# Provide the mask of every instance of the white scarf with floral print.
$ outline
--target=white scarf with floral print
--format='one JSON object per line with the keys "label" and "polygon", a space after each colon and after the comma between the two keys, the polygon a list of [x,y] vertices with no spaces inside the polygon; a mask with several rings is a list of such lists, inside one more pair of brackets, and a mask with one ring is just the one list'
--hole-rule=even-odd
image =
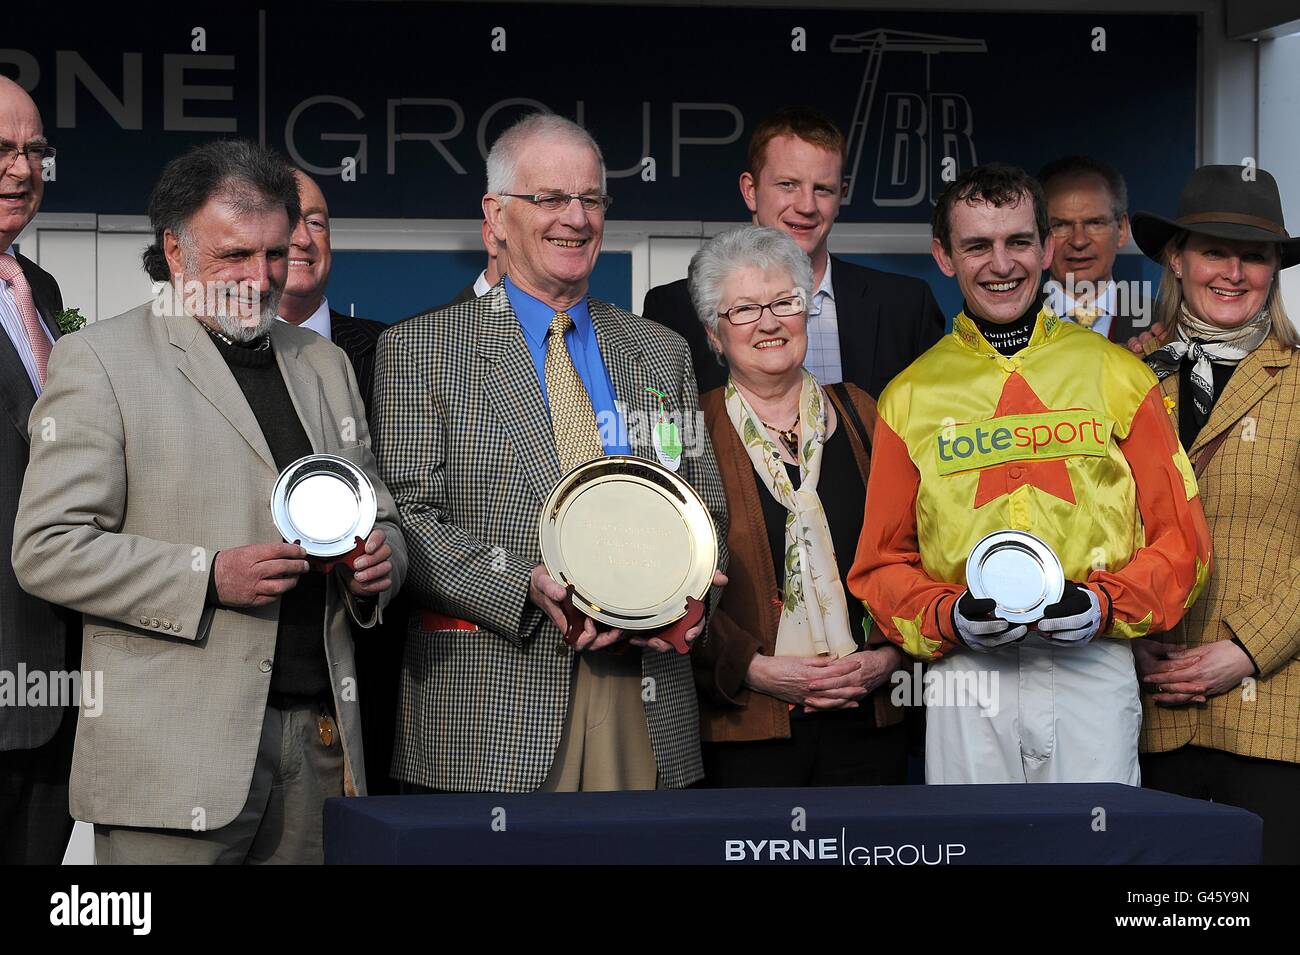
{"label": "white scarf with floral print", "polygon": [[[800,470],[800,488],[795,491],[779,453],[758,416],[729,378],[724,395],[729,417],[743,443],[756,472],[772,496],[788,510],[785,528],[784,597],[775,650],[776,656],[813,656],[829,654],[840,658],[858,650],[849,628],[846,600],[830,532],[817,489],[827,425],[826,398],[813,375],[804,369],[800,397],[800,419],[807,437],[797,456]],[[776,568],[778,580],[782,579],[782,568]]]}

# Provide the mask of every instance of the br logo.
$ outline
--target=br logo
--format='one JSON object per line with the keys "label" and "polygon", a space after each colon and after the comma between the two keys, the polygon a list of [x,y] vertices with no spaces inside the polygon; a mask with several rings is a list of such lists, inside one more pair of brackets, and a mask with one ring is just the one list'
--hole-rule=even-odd
{"label": "br logo", "polygon": [[[830,46],[833,52],[864,56],[864,71],[849,132],[844,207],[853,203],[861,175],[871,176],[869,163],[864,169],[863,157],[871,157],[869,130],[881,130],[875,151],[875,169],[870,198],[877,206],[913,206],[935,198],[955,175],[977,164],[973,135],[973,118],[969,102],[962,94],[930,91],[932,56],[962,53],[987,53],[985,41],[877,28],[863,33],[835,35]],[[891,66],[904,65],[917,73],[917,79],[907,82],[924,83],[923,91],[892,91],[881,88],[882,67],[888,52]],[[888,75],[898,77],[902,71],[894,68]],[[920,54],[904,60],[901,54]],[[920,78],[920,67],[924,66],[924,79]]]}

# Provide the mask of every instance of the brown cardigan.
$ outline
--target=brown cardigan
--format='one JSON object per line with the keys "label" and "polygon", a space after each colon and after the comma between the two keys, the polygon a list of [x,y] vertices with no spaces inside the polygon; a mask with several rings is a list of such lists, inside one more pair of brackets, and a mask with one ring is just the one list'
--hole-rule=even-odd
{"label": "brown cardigan", "polygon": [[[707,640],[692,653],[700,704],[701,739],[713,742],[747,741],[790,737],[789,704],[745,687],[743,681],[754,653],[774,654],[780,615],[777,582],[759,493],[751,461],[727,414],[722,387],[701,396],[701,407],[716,454],[726,495],[730,522],[727,543],[730,558],[726,573],[730,579],[718,604],[711,613]],[[838,428],[845,428],[865,487],[869,471],[869,450],[862,445],[852,421],[831,389],[826,390],[839,418]],[[902,722],[904,711],[889,704],[891,686],[887,681],[871,695],[877,727]],[[869,434],[875,431],[876,405],[869,395],[849,383],[848,390]],[[885,642],[878,628],[873,627],[869,644]]]}

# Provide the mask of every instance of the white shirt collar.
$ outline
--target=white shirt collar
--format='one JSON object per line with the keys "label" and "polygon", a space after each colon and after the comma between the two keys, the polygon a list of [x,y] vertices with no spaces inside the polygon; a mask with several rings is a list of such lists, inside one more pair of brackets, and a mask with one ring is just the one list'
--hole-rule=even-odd
{"label": "white shirt collar", "polygon": [[835,300],[831,274],[831,261],[828,254],[826,268],[820,282],[814,291],[808,304],[808,318],[814,318],[820,316],[825,302],[828,298],[833,304]]}
{"label": "white shirt collar", "polygon": [[487,281],[486,274],[486,270],[483,270],[474,282],[473,290],[476,297],[480,297],[486,294],[492,288],[492,284]]}
{"label": "white shirt collar", "polygon": [[[328,341],[332,341],[332,325],[327,298],[322,298],[321,303],[309,318],[302,322],[300,327],[308,328],[316,332]],[[285,321],[282,317],[277,316],[278,320]]]}
{"label": "white shirt collar", "polygon": [[828,253],[826,267],[822,279],[814,293],[814,298],[823,293],[824,293],[833,300],[835,299],[832,281],[832,262]]}

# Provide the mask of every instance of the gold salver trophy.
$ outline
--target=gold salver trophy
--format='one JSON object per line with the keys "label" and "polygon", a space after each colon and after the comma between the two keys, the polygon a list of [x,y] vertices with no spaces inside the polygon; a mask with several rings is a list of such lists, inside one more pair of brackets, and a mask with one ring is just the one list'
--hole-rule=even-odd
{"label": "gold salver trophy", "polygon": [[661,638],[682,654],[690,651],[684,634],[703,619],[705,598],[718,565],[719,545],[716,528],[708,509],[693,487],[671,470],[641,457],[614,455],[600,457],[576,467],[563,476],[545,501],[539,519],[541,554],[548,573],[571,592],[563,606],[570,625],[565,638],[571,645],[581,633],[585,616],[605,625]]}

